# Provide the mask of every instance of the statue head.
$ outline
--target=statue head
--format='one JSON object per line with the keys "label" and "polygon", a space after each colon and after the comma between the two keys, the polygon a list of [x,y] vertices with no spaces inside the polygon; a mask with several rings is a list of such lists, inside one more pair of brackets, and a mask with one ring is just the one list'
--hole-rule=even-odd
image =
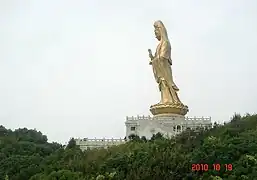
{"label": "statue head", "polygon": [[168,41],[168,37],[166,29],[163,23],[161,22],[163,21],[157,20],[159,21],[155,21],[154,25],[155,31],[154,30],[156,38],[160,41],[163,40]]}

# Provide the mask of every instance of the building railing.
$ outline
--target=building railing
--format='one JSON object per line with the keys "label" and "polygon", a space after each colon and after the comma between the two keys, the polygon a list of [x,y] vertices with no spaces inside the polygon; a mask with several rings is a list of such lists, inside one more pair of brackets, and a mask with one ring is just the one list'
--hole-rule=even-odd
{"label": "building railing", "polygon": [[185,117],[185,120],[188,121],[200,121],[198,120],[203,121],[211,121],[211,117]]}
{"label": "building railing", "polygon": [[117,143],[121,142],[125,142],[125,140],[121,138],[117,139],[112,139],[114,138],[108,139],[104,138],[100,139],[96,138],[92,139],[86,138],[81,139],[79,139],[81,138],[75,139],[76,143],[83,143],[90,142],[94,142],[98,143],[96,142],[103,143],[113,143],[117,142]]}
{"label": "building railing", "polygon": [[[141,116],[137,115],[139,116],[132,116],[130,117],[126,116],[126,121],[130,121],[145,120],[151,120],[154,118],[149,115],[150,116]],[[185,117],[185,120],[188,121],[211,121],[211,117]]]}
{"label": "building railing", "polygon": [[149,115],[150,116],[143,116],[145,115],[141,116],[137,115],[139,116],[132,116],[130,117],[126,116],[126,119],[127,121],[132,120],[150,120],[153,118]]}

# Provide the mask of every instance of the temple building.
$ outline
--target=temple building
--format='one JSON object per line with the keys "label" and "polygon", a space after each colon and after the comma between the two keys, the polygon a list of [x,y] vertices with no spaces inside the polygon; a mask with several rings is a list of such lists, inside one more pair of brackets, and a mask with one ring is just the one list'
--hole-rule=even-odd
{"label": "temple building", "polygon": [[131,117],[126,117],[125,126],[126,124],[126,134],[123,138],[115,139],[109,139],[101,138],[103,139],[96,138],[90,139],[86,138],[80,139],[81,138],[75,139],[76,143],[83,151],[88,149],[101,148],[107,148],[114,145],[118,145],[123,144],[127,142],[124,138],[125,136],[128,141],[130,135],[136,135],[140,137],[144,136],[149,139],[155,134],[159,132],[163,134],[164,136],[169,137],[174,136],[180,133],[184,130],[189,129],[195,129],[200,128],[208,129],[212,127],[211,118],[209,117],[186,117],[183,119],[179,119],[174,117],[174,119],[171,117],[167,119],[159,118],[148,116],[139,116]]}
{"label": "temple building", "polygon": [[126,123],[125,121],[126,129],[126,135],[127,139],[132,134],[136,135],[140,137],[144,136],[148,139],[149,139],[155,134],[159,132],[165,136],[170,137],[180,133],[184,130],[189,129],[196,129],[202,127],[200,128],[208,129],[212,127],[211,118],[212,117],[192,117],[178,118],[177,116],[173,115],[174,117],[170,116],[165,118],[161,117],[141,116],[131,117],[126,117]]}

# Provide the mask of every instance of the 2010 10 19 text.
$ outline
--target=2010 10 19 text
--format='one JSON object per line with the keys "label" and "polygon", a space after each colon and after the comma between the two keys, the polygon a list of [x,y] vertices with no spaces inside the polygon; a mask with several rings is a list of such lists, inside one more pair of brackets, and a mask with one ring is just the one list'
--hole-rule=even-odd
{"label": "2010 10 19 text", "polygon": [[212,170],[219,171],[222,169],[220,168],[225,168],[226,171],[232,171],[233,169],[233,168],[232,164],[211,164],[213,165],[205,164],[201,164],[193,163],[191,167],[192,171],[205,171]]}

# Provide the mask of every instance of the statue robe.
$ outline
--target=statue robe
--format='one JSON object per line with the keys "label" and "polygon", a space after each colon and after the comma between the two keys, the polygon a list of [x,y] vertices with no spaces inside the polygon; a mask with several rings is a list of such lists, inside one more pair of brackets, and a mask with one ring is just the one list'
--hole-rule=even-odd
{"label": "statue robe", "polygon": [[159,88],[161,92],[161,85],[160,87],[161,80],[165,82],[168,87],[169,87],[170,91],[177,91],[179,90],[175,83],[174,83],[172,75],[171,64],[172,64],[170,54],[171,56],[171,47],[169,41],[161,41],[157,47],[154,59],[153,58],[152,64],[154,75],[156,82],[159,84]]}

